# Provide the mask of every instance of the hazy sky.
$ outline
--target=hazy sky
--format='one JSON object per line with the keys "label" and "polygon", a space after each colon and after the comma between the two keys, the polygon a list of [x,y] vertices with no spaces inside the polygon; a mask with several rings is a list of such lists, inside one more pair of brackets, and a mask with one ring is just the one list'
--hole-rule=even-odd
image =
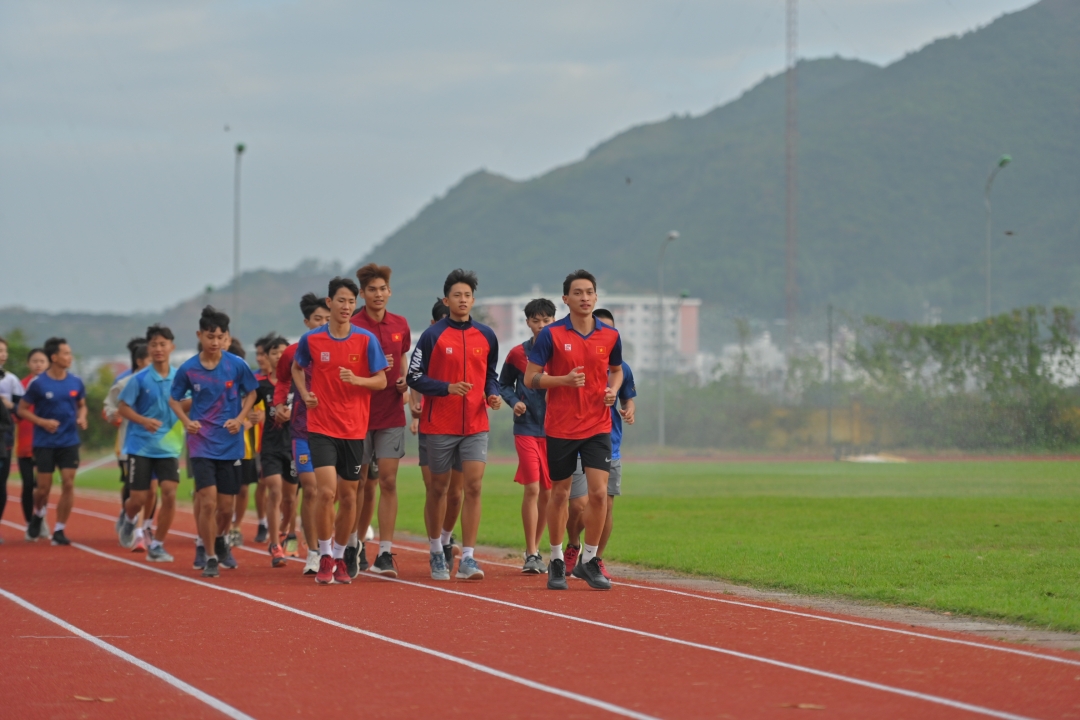
{"label": "hazy sky", "polygon": [[[657,0],[653,2],[290,2],[280,1],[158,3],[140,2],[0,3],[0,306],[19,304],[36,310],[157,311],[206,287],[226,283],[231,273],[233,145],[247,143],[243,164],[243,268],[288,268],[307,257],[352,263],[462,177],[481,167],[521,180],[578,159],[592,146],[629,126],[687,112],[699,114],[734,97],[784,64],[784,0]],[[800,4],[800,57],[839,55],[885,64],[940,37],[973,29],[1032,0],[804,0]]]}

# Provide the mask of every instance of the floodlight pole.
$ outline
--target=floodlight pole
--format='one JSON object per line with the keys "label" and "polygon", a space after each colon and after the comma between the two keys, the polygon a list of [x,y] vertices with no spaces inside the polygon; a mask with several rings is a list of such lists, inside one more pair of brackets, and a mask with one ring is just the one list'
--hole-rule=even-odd
{"label": "floodlight pole", "polygon": [[827,446],[831,448],[833,443],[832,434],[833,392],[833,307],[830,303],[827,308],[828,359],[827,412]]}
{"label": "floodlight pole", "polygon": [[991,257],[992,235],[992,212],[990,194],[993,182],[998,172],[1011,162],[1011,157],[1003,154],[989,176],[985,187],[984,198],[986,213],[985,269],[986,281],[985,294],[985,314],[988,319],[992,316],[992,277],[991,272],[992,268]]}
{"label": "floodlight pole", "polygon": [[231,324],[234,335],[238,324],[238,287],[240,271],[240,214],[241,182],[241,159],[245,149],[245,144],[239,143],[235,146],[234,186],[234,248],[232,294],[232,303]]}
{"label": "floodlight pole", "polygon": [[657,351],[659,394],[659,401],[658,405],[659,419],[658,442],[660,448],[664,447],[666,442],[665,421],[665,388],[664,384],[665,364],[664,360],[665,356],[664,311],[663,303],[664,295],[664,256],[667,245],[677,239],[680,234],[676,231],[670,231],[662,243],[658,260],[658,317]]}

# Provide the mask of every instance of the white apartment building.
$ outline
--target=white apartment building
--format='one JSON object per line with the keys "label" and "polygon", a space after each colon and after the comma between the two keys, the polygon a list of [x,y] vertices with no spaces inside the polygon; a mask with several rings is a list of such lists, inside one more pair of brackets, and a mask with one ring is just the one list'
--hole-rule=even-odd
{"label": "white apartment building", "polygon": [[[658,368],[659,332],[658,299],[656,295],[626,295],[608,294],[600,290],[597,306],[611,310],[622,338],[624,358],[636,372],[655,372]],[[664,296],[665,368],[667,372],[697,371],[699,350],[698,342],[700,299]],[[561,292],[544,293],[539,286],[534,286],[531,293],[513,296],[480,297],[476,302],[486,320],[494,330],[504,354],[511,347],[532,337],[524,315],[524,307],[531,299],[545,296],[556,304],[556,318],[563,318],[570,310],[561,300]]]}

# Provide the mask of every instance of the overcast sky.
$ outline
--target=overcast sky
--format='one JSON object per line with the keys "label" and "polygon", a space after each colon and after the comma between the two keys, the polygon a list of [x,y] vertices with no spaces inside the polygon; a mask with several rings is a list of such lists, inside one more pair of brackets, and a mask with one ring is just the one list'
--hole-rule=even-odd
{"label": "overcast sky", "polygon": [[[288,268],[308,257],[352,263],[462,177],[481,167],[521,180],[580,158],[589,148],[629,126],[687,112],[699,114],[730,100],[784,63],[784,1],[778,0],[611,2],[278,2],[0,2],[0,304],[47,310],[156,311],[228,279],[231,273],[233,145],[243,141],[243,268]],[[1032,0],[804,0],[800,4],[800,57],[839,55],[887,64],[939,37],[965,32],[1030,4]]]}

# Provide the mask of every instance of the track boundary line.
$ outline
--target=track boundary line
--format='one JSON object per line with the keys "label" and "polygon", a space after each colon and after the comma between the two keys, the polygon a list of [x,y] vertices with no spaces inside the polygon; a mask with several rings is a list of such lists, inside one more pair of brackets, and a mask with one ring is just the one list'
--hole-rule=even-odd
{"label": "track boundary line", "polygon": [[254,720],[254,718],[159,668],[84,631],[7,590],[0,588],[0,595],[29,611],[57,625],[103,650],[145,671],[184,693],[199,700],[234,720]]}

